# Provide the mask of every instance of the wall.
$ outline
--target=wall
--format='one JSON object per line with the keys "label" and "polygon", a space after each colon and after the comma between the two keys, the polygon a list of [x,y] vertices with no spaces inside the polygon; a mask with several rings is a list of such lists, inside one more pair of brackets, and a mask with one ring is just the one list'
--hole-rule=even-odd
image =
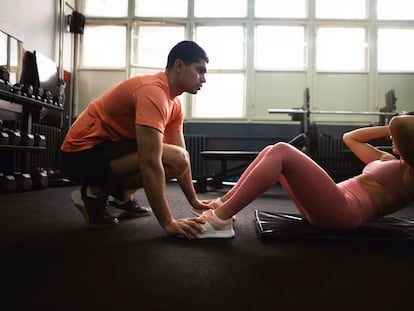
{"label": "wall", "polygon": [[58,34],[57,16],[59,1],[51,0],[2,0],[0,12],[0,29],[8,28],[16,34],[24,43],[24,48],[28,50],[36,50],[56,61],[56,45]]}

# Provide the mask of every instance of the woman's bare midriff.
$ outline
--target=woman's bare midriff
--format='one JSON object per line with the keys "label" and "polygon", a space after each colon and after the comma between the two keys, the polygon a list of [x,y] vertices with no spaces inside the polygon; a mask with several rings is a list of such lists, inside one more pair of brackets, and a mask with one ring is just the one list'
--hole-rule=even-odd
{"label": "woman's bare midriff", "polygon": [[376,217],[379,217],[390,214],[400,209],[400,207],[396,203],[392,196],[384,187],[384,186],[379,183],[372,177],[368,175],[363,174],[356,177],[362,188],[366,190],[370,197],[376,210]]}

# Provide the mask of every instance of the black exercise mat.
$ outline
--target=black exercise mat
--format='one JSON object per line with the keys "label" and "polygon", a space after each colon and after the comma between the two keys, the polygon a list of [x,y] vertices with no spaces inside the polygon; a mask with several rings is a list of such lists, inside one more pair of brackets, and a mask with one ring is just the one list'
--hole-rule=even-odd
{"label": "black exercise mat", "polygon": [[355,230],[343,231],[339,231],[320,229],[313,226],[301,216],[296,214],[282,213],[277,213],[255,210],[255,217],[258,228],[259,235],[264,238],[285,239],[283,238],[327,240],[356,240],[379,241],[409,241],[414,240],[414,219],[409,219],[389,216],[381,218],[377,220],[363,225]]}

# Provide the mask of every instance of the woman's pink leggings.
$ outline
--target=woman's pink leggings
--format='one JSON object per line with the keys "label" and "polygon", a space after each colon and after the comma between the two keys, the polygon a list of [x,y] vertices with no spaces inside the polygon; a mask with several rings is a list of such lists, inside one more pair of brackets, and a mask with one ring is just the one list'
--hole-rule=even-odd
{"label": "woman's pink leggings", "polygon": [[235,186],[226,194],[227,200],[221,209],[228,215],[234,215],[256,198],[262,194],[279,181],[294,202],[302,216],[314,225],[322,228],[339,229],[353,229],[374,217],[374,208],[368,195],[359,185],[357,181],[351,179],[345,182],[336,184],[328,174],[309,157],[291,145],[282,142],[271,146],[267,146],[244,172]]}

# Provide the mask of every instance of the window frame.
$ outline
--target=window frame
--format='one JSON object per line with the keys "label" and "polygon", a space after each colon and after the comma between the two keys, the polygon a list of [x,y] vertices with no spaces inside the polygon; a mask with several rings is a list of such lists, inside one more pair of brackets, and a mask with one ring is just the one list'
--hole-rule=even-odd
{"label": "window frame", "polygon": [[[316,18],[315,0],[306,0],[306,17],[302,18],[264,17],[256,17],[254,10],[254,0],[246,0],[248,5],[246,17],[194,17],[194,0],[188,0],[188,13],[186,17],[141,17],[135,15],[135,0],[129,0],[128,18],[107,18],[87,17],[86,23],[97,23],[117,25],[122,24],[127,26],[126,68],[122,68],[125,72],[125,76],[129,77],[139,71],[146,72],[152,72],[165,69],[139,66],[133,63],[132,55],[133,51],[132,42],[132,27],[134,23],[162,23],[166,25],[177,25],[185,27],[185,40],[195,40],[195,28],[200,25],[221,25],[225,26],[235,24],[245,25],[245,41],[244,45],[245,65],[241,70],[208,68],[207,78],[208,82],[208,73],[218,73],[243,72],[245,76],[245,83],[243,109],[246,113],[238,120],[247,120],[251,118],[250,112],[254,111],[252,99],[254,98],[254,82],[256,74],[264,71],[271,73],[286,73],[305,72],[307,81],[311,81],[319,74],[329,73],[336,74],[346,74],[353,73],[371,75],[370,79],[378,72],[377,55],[377,32],[381,27],[414,28],[414,20],[378,20],[375,13],[376,0],[366,0],[366,18],[362,19],[330,18]],[[365,70],[318,70],[316,62],[317,58],[316,34],[318,27],[361,27],[365,29],[365,33],[367,46],[365,50]],[[304,38],[305,42],[304,53],[304,69],[292,68],[256,68],[255,62],[256,52],[255,46],[256,36],[255,28],[259,25],[290,26],[300,25],[304,27]],[[187,120],[201,120],[192,115],[193,107],[196,103],[196,97],[187,94],[183,96]],[[95,70],[118,70],[121,68],[99,68]],[[78,70],[87,69],[94,69],[80,66]],[[236,118],[227,118],[233,122]],[[226,120],[225,116],[219,120]],[[392,72],[401,72],[397,70]]]}

